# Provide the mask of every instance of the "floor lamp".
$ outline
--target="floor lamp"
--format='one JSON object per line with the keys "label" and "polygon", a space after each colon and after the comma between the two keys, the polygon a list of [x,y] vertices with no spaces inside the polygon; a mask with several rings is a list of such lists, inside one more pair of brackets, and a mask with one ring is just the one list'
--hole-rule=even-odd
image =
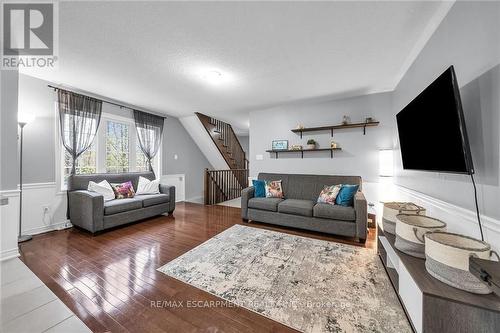
{"label": "floor lamp", "polygon": [[19,226],[18,243],[24,242],[28,241],[32,239],[32,235],[22,235],[22,213],[23,191],[23,179],[22,181],[23,173],[23,136],[24,126],[28,124],[28,122],[32,121],[34,117],[28,117],[30,116],[20,114],[18,117],[18,124],[20,128],[20,159],[19,182],[20,195],[19,210]]}

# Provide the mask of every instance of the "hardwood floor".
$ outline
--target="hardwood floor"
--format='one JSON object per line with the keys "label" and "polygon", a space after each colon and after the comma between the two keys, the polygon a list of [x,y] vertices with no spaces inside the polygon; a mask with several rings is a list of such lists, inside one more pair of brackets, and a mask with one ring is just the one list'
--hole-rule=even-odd
{"label": "hardwood floor", "polygon": [[[215,301],[219,298],[160,273],[156,269],[235,224],[240,224],[322,239],[361,245],[348,239],[335,238],[315,233],[304,232],[257,223],[245,223],[241,221],[239,208],[220,206],[207,206],[190,203],[178,203],[173,216],[162,216],[106,232],[96,236],[74,228],[35,236],[32,241],[21,244],[21,260],[81,319],[93,332],[295,332],[290,328],[240,307],[187,307],[186,301]],[[365,247],[375,249],[375,230],[371,229]],[[168,307],[157,306],[157,301],[172,301]]]}

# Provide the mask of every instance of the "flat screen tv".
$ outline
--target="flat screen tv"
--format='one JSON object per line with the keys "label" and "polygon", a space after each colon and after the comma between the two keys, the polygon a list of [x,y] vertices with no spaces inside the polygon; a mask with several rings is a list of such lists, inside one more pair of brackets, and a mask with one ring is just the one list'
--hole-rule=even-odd
{"label": "flat screen tv", "polygon": [[402,110],[396,115],[402,159],[404,169],[470,174],[474,173],[473,164],[470,150],[457,80],[453,66],[451,66],[433,82]]}

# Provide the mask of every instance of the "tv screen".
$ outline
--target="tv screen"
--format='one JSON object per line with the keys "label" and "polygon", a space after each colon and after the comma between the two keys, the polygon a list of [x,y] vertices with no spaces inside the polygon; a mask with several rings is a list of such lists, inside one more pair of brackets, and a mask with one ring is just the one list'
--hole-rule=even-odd
{"label": "tv screen", "polygon": [[459,91],[454,69],[452,65],[401,111],[396,115],[402,159],[404,169],[421,170],[443,172],[473,174],[473,167]]}

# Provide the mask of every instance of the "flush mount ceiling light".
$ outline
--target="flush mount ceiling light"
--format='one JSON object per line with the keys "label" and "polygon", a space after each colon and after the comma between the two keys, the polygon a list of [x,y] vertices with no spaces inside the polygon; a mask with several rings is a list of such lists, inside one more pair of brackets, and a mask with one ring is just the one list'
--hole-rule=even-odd
{"label": "flush mount ceiling light", "polygon": [[222,81],[223,80],[223,76],[221,72],[215,70],[211,70],[206,72],[205,72],[202,77],[207,81],[211,83],[218,83]]}

